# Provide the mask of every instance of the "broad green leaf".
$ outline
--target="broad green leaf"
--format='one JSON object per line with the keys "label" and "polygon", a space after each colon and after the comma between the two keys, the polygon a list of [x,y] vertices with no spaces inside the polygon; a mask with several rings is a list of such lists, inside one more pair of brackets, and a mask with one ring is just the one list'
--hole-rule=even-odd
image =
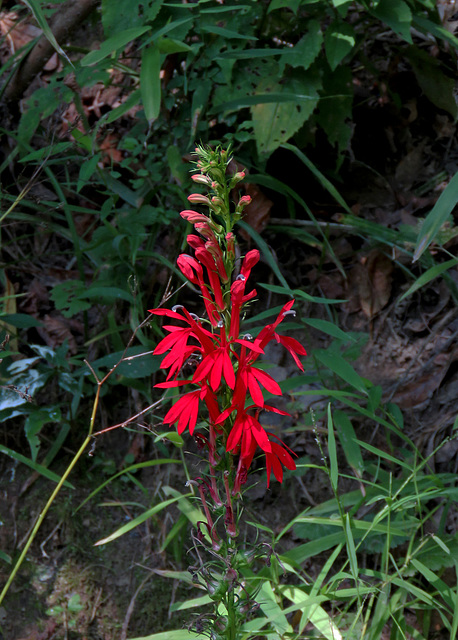
{"label": "broad green leaf", "polygon": [[307,25],[307,33],[291,48],[284,52],[280,60],[281,69],[286,64],[296,68],[297,67],[307,70],[311,65],[320,53],[323,40],[320,23],[315,20],[311,20]]}
{"label": "broad green leaf", "polygon": [[402,0],[380,0],[376,7],[370,11],[377,17],[377,18],[389,26],[394,32],[398,34],[408,42],[412,44],[412,38],[410,33],[412,18],[412,13],[407,3]]}
{"label": "broad green leaf", "polygon": [[150,26],[143,26],[141,27],[136,27],[124,30],[114,35],[103,42],[98,50],[92,51],[82,58],[80,62],[82,67],[94,65],[107,57],[114,52],[125,47],[129,43],[150,30]]}
{"label": "broad green leaf", "polygon": [[251,109],[255,138],[258,151],[262,156],[268,156],[281,145],[289,140],[309,118],[318,103],[319,98],[318,91],[321,86],[321,79],[310,75],[302,77],[300,82],[297,78],[292,78],[284,85],[277,84],[269,78],[262,79],[256,88],[256,93],[281,93],[283,89],[291,93],[299,95],[305,94],[311,98],[307,103],[296,101],[292,104],[278,102],[254,105]]}
{"label": "broad green leaf", "polygon": [[410,46],[407,52],[407,55],[421,89],[428,99],[438,108],[446,111],[454,118],[456,118],[458,111],[454,92],[455,86],[454,78],[449,76],[444,73],[443,68],[439,60],[416,46]]}
{"label": "broad green leaf", "polygon": [[292,629],[285,615],[277,602],[276,597],[272,589],[271,582],[263,581],[257,597],[257,600],[263,613],[272,624],[275,629],[282,637],[286,634],[290,634]]}
{"label": "broad green leaf", "polygon": [[413,26],[414,26],[424,33],[442,39],[451,44],[456,49],[458,49],[458,38],[447,29],[447,28],[428,19],[418,13],[413,15]]}
{"label": "broad green leaf", "polygon": [[410,288],[399,298],[398,302],[400,302],[410,295],[424,286],[436,278],[449,269],[457,265],[458,265],[458,258],[454,258],[441,264],[437,264],[430,268],[420,276]]}
{"label": "broad green leaf", "polygon": [[142,63],[140,75],[140,86],[143,105],[146,118],[150,124],[159,117],[161,102],[161,90],[160,71],[161,67],[160,58],[160,52],[158,46],[152,45],[143,49],[142,58]]}
{"label": "broad green leaf", "polygon": [[326,29],[325,38],[325,50],[328,62],[333,72],[346,56],[353,48],[355,44],[355,35],[353,27],[348,23],[341,21],[335,21]]}
{"label": "broad green leaf", "polygon": [[82,163],[80,168],[76,190],[78,194],[82,188],[91,181],[91,179],[97,172],[97,165],[101,158],[101,154],[97,153]]}
{"label": "broad green leaf", "polygon": [[[35,471],[48,479],[58,484],[62,478],[42,465],[27,458],[21,454],[14,451],[4,445],[0,445],[0,452],[19,462],[24,464],[28,466]],[[63,484],[68,488],[74,489],[73,485],[67,481]]]}
{"label": "broad green leaf", "polygon": [[343,531],[340,532],[323,536],[319,539],[297,546],[285,553],[282,557],[291,562],[300,565],[306,560],[311,557],[314,557],[340,544],[345,543],[345,537]]}
{"label": "broad green leaf", "polygon": [[287,9],[291,10],[295,14],[297,14],[298,9],[300,5],[303,0],[271,0],[268,10],[268,13],[280,9]]}
{"label": "broad green leaf", "polygon": [[282,593],[290,600],[294,603],[301,604],[302,618],[300,622],[299,635],[303,631],[308,621],[317,629],[320,635],[328,640],[342,640],[342,635],[337,627],[323,607],[314,603],[314,598],[309,596],[306,592],[296,587],[287,587],[286,589],[282,589]]}
{"label": "broad green leaf", "polygon": [[326,334],[346,342],[351,341],[356,341],[354,337],[346,333],[342,330],[335,324],[329,321],[325,320],[312,318],[307,318],[309,319],[304,319],[304,323]]}
{"label": "broad green leaf", "polygon": [[328,449],[330,472],[330,479],[332,488],[336,493],[338,485],[338,471],[337,454],[335,436],[332,417],[331,408],[331,403],[329,402],[327,410],[328,438]]}
{"label": "broad green leaf", "polygon": [[101,12],[103,29],[106,37],[110,37],[128,28],[136,28],[144,26],[147,21],[150,22],[154,20],[161,8],[163,0],[102,0]]}
{"label": "broad green leaf", "polygon": [[318,350],[314,352],[315,356],[322,364],[335,373],[347,383],[366,395],[367,395],[367,389],[364,381],[355,370],[340,354],[326,350]]}
{"label": "broad green leaf", "polygon": [[182,41],[170,38],[161,38],[158,42],[158,46],[160,53],[168,55],[175,53],[186,52],[193,51],[191,47]]}
{"label": "broad green leaf", "polygon": [[160,503],[149,509],[118,529],[110,535],[96,542],[93,546],[98,546],[109,543],[135,528],[144,522],[156,513],[166,508],[171,504],[175,503],[180,498],[171,498]]}
{"label": "broad green leaf", "polygon": [[350,466],[355,472],[359,478],[361,478],[364,470],[364,464],[360,448],[356,439],[356,434],[347,413],[340,410],[336,410],[333,415],[334,421],[342,448],[344,452],[347,461]]}
{"label": "broad green leaf", "polygon": [[10,314],[2,314],[0,317],[0,321],[10,325],[17,328],[23,329],[27,329],[33,327],[43,326],[43,323],[34,317],[30,315],[21,313],[14,313]]}
{"label": "broad green leaf", "polygon": [[91,286],[85,291],[78,296],[81,299],[88,299],[90,300],[95,299],[102,304],[106,302],[113,302],[117,300],[124,300],[133,303],[133,296],[129,291],[117,287],[97,285],[98,284]]}
{"label": "broad green leaf", "polygon": [[413,258],[413,262],[417,261],[438,234],[442,226],[447,220],[449,216],[458,202],[458,171],[450,181],[446,188],[442,193],[433,208],[427,216],[423,223],[419,233]]}

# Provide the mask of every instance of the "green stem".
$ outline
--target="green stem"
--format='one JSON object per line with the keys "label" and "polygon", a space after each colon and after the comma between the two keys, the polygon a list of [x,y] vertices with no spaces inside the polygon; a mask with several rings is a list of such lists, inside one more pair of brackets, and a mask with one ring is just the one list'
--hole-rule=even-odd
{"label": "green stem", "polygon": [[8,591],[10,586],[23,562],[34,539],[47,513],[53,502],[75,465],[90,442],[91,436],[88,435],[54,490],[41,513],[31,533],[23,550],[0,595],[0,604],[1,604]]}
{"label": "green stem", "polygon": [[91,440],[100,394],[101,385],[99,382],[93,406],[90,422],[88,434],[86,438],[58,483],[39,516],[22,552],[0,595],[0,604],[1,604],[24,560],[32,543],[35,538],[48,511],[71,472]]}

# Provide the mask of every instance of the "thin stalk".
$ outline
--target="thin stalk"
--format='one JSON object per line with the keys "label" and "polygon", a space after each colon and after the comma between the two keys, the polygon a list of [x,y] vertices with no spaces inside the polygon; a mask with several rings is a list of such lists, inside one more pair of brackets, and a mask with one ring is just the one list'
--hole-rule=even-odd
{"label": "thin stalk", "polygon": [[51,495],[39,516],[22,552],[16,563],[14,568],[9,577],[0,595],[0,605],[8,591],[28,552],[32,543],[34,540],[48,511],[68,477],[88,445],[91,440],[100,395],[101,385],[99,382],[93,405],[88,434],[80,448],[70,463]]}

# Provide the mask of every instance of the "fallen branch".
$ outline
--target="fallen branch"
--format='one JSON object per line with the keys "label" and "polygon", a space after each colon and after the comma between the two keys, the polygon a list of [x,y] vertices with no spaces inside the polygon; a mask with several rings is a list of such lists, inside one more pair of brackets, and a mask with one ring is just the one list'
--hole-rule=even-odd
{"label": "fallen branch", "polygon": [[[42,70],[55,51],[54,47],[43,34],[37,43],[26,57],[20,62],[19,67],[4,92],[4,101],[14,103],[18,101],[32,81]],[[56,11],[51,21],[50,28],[58,42],[66,41],[71,32],[75,30],[82,21],[86,19],[99,3],[99,0],[71,0]]]}

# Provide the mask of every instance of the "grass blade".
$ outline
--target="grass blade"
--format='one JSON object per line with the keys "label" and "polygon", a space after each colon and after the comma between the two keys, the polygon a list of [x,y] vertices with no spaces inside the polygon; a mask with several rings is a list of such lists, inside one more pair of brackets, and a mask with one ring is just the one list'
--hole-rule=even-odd
{"label": "grass blade", "polygon": [[412,262],[417,261],[428,247],[434,240],[438,234],[442,226],[445,222],[458,202],[458,173],[456,173],[449,183],[424,221],[421,228],[417,239],[416,246]]}

